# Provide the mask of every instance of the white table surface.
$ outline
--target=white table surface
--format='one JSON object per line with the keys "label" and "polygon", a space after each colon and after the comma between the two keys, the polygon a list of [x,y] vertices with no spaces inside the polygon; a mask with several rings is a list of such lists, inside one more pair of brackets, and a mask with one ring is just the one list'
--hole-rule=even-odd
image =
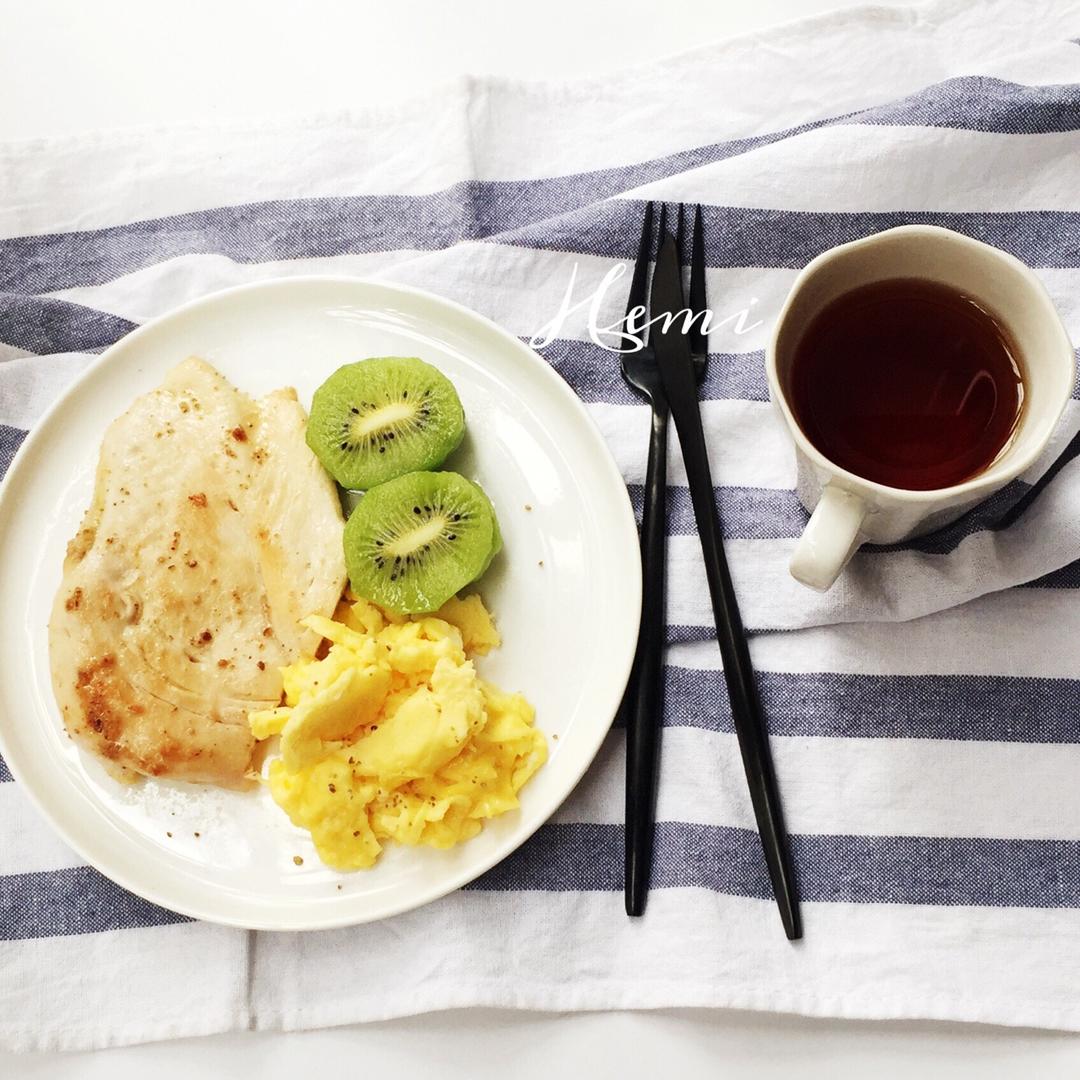
{"label": "white table surface", "polygon": [[[702,42],[853,3],[836,0],[548,0],[534,3],[495,0],[187,0],[183,5],[137,0],[0,0],[0,140],[67,134],[108,127],[275,115],[385,102],[467,72],[538,79],[593,74],[687,48]],[[552,1015],[471,1010],[303,1034],[245,1033],[82,1054],[0,1055],[0,1075],[34,1080],[75,1077],[81,1080],[259,1075],[264,1080],[361,1069],[373,1075],[408,1068],[446,1078],[543,1077],[567,1068],[596,1077],[661,1076],[887,1078],[912,1076],[995,1077],[1080,1075],[1080,1038],[1066,1034],[955,1024],[846,1022],[728,1011],[685,1011]]]}

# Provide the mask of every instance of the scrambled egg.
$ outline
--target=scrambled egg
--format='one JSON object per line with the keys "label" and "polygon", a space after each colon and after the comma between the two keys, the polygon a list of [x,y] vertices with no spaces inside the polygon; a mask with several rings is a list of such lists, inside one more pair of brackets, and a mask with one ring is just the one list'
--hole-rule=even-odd
{"label": "scrambled egg", "polygon": [[479,833],[483,821],[518,807],[518,792],[548,757],[544,736],[533,726],[534,710],[521,695],[505,693],[477,677],[472,658],[500,645],[499,637],[479,596],[451,600],[433,616],[394,616],[363,600],[339,605],[334,620],[310,615],[303,623],[331,642],[324,659],[303,660],[283,669],[284,706],[248,714],[251,729],[258,740],[280,735],[280,755],[269,763],[268,785],[274,799],[295,824],[310,831],[321,860],[338,870],[372,867],[386,840],[448,848]]}

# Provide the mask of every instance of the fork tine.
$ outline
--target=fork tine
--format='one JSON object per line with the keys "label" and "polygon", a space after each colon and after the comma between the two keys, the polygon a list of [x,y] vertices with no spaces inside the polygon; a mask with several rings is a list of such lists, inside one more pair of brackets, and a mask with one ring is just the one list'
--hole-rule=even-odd
{"label": "fork tine", "polygon": [[661,203],[660,209],[659,222],[657,233],[656,255],[658,256],[660,247],[667,230],[667,207],[666,203]]}
{"label": "fork tine", "polygon": [[682,203],[680,202],[677,209],[676,230],[675,239],[677,259],[681,269],[685,266],[683,253],[684,235],[684,208]]}
{"label": "fork tine", "polygon": [[646,306],[647,294],[647,278],[652,246],[653,203],[650,201],[646,204],[640,240],[624,319],[628,319],[633,308]]}
{"label": "fork tine", "polygon": [[[705,280],[705,260],[703,230],[703,217],[701,207],[699,203],[695,210],[690,261],[689,307],[695,314],[705,311],[707,307]],[[705,354],[707,350],[707,337],[701,330],[700,320],[694,320],[689,343],[693,354]]]}

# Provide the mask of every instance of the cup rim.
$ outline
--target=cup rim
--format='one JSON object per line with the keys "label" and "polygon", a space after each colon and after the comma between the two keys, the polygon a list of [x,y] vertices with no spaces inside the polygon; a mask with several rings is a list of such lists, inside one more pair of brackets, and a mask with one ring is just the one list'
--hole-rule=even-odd
{"label": "cup rim", "polygon": [[[1063,323],[1043,283],[1030,267],[1010,253],[950,229],[927,224],[909,224],[894,227],[835,246],[819,254],[802,268],[792,284],[773,326],[766,349],[766,371],[771,400],[780,408],[797,447],[817,466],[831,473],[831,480],[842,480],[847,488],[882,494],[897,502],[922,503],[990,492],[1011,481],[1029,468],[1044,451],[1070,399],[1076,379],[1075,351]],[[1061,348],[1071,358],[1068,372],[1063,367],[1057,402],[1044,435],[1027,450],[1013,457],[1007,451],[986,469],[970,479],[948,487],[925,489],[899,488],[873,481],[841,467],[821,452],[804,433],[789,404],[777,370],[777,344],[780,333],[797,293],[811,275],[845,252],[899,235],[921,235],[987,251],[1021,272],[1047,317],[1052,320]]]}

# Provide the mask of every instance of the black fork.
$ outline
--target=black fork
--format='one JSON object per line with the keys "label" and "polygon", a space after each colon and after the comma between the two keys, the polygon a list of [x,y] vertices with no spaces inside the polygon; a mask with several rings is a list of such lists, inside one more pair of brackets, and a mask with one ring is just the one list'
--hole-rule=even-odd
{"label": "black fork", "polygon": [[[670,413],[655,355],[648,343],[639,351],[621,353],[622,374],[627,383],[647,398],[651,405],[652,419],[645,483],[641,538],[643,569],[643,599],[637,652],[622,706],[627,731],[625,904],[627,915],[642,915],[647,897],[652,859],[659,740],[663,709],[663,656],[665,641],[666,514],[667,437]],[[627,331],[635,310],[647,307],[649,264],[653,253],[653,203],[647,203],[626,311]],[[689,306],[695,314],[705,311],[706,301],[702,216],[700,206],[695,211],[690,264]],[[707,360],[707,339],[696,319],[688,336],[698,381],[704,376]],[[676,239],[681,258],[683,243],[683,205],[678,206]],[[658,233],[662,239],[666,229],[666,206],[661,205]]]}

